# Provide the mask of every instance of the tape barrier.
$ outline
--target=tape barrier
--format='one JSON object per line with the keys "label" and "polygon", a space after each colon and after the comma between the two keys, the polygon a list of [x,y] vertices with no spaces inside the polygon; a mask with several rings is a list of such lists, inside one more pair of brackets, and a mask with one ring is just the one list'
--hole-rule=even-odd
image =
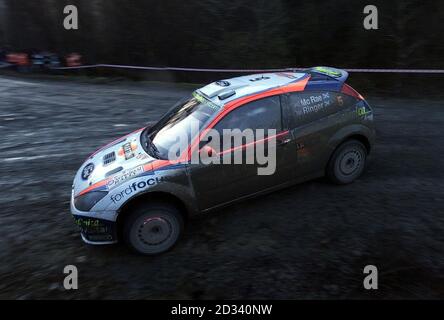
{"label": "tape barrier", "polygon": [[[67,67],[49,67],[49,69],[56,70],[75,70],[99,68],[125,69],[132,70],[164,71],[198,72],[232,73],[257,73],[278,72],[301,71],[306,70],[310,68],[288,68],[266,69],[229,69],[207,68],[168,67],[139,66],[127,65],[102,64],[94,64],[90,65],[86,65]],[[381,69],[359,68],[344,68],[343,70],[352,73],[406,73],[429,74],[444,74],[444,69]],[[5,63],[0,63],[0,69],[13,66],[13,64]]]}
{"label": "tape barrier", "polygon": [[173,71],[196,72],[209,72],[242,73],[281,72],[296,70],[304,70],[301,68],[292,68],[270,69],[225,69],[203,68],[196,68],[174,67],[156,67],[146,66],[148,67],[140,66],[123,65],[103,64],[96,64],[92,65],[88,65],[73,67],[61,67],[53,68],[51,69],[64,70],[76,69],[97,68],[104,68],[127,69],[143,70],[160,71]]}
{"label": "tape barrier", "polygon": [[0,69],[10,67],[11,65],[12,64],[6,63],[1,63],[0,61]]}
{"label": "tape barrier", "polygon": [[348,72],[353,73],[411,73],[430,74],[444,74],[444,70],[440,69],[343,69]]}
{"label": "tape barrier", "polygon": [[[255,73],[278,72],[299,71],[303,71],[310,68],[290,68],[268,69],[228,69],[206,68],[197,68],[175,67],[163,67],[141,66],[124,65],[104,64],[95,64],[93,65],[87,65],[71,67],[55,67],[50,69],[63,70],[83,69],[98,68],[130,69],[137,70],[166,71],[198,72],[236,73]],[[352,73],[409,73],[432,74],[444,74],[444,69],[368,69],[352,69],[345,68],[346,71]]]}

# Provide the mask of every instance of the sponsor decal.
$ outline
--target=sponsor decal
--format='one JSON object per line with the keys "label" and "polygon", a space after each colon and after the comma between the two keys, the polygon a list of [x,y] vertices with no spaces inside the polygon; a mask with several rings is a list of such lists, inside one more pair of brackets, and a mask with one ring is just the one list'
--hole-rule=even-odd
{"label": "sponsor decal", "polygon": [[82,172],[81,177],[83,180],[87,180],[91,174],[94,170],[94,168],[95,168],[93,163],[89,163],[83,168]]}
{"label": "sponsor decal", "polygon": [[137,148],[137,144],[133,142],[127,142],[129,143],[125,143],[119,151],[119,155],[125,157],[125,160],[128,160],[135,157],[134,149],[135,151]]}
{"label": "sponsor decal", "polygon": [[215,110],[219,110],[221,107],[214,103],[206,99],[202,96],[196,92],[193,92],[193,97],[199,102],[206,105],[211,108]]}
{"label": "sponsor decal", "polygon": [[75,217],[75,222],[78,226],[82,228],[89,227],[99,227],[101,223],[100,224],[100,220],[91,218],[85,218]]}
{"label": "sponsor decal", "polygon": [[363,116],[367,115],[371,113],[371,111],[366,109],[366,107],[359,107],[358,106],[357,111],[358,116]]}
{"label": "sponsor decal", "polygon": [[360,102],[356,104],[356,113],[358,117],[361,117],[365,119],[366,120],[370,119],[370,121],[373,117],[372,110],[362,101],[360,101]]}
{"label": "sponsor decal", "polygon": [[330,97],[330,92],[326,92],[319,95],[312,95],[308,97],[304,98],[301,98],[300,103],[302,107],[302,111],[303,115],[305,115],[313,112],[317,112],[329,106],[330,106],[331,102]]}
{"label": "sponsor decal", "polygon": [[144,160],[149,158],[150,157],[146,154],[144,153],[140,153],[136,155],[136,159],[140,160]]}
{"label": "sponsor decal", "polygon": [[144,170],[143,165],[123,171],[121,174],[120,174],[109,179],[107,183],[107,186],[110,190],[118,186],[124,182],[139,175],[144,172]]}
{"label": "sponsor decal", "polygon": [[145,180],[141,180],[137,182],[135,182],[129,185],[123,190],[122,191],[111,196],[110,198],[113,203],[117,203],[137,192],[153,186],[158,184],[159,183],[164,181],[163,177],[152,177]]}
{"label": "sponsor decal", "polygon": [[330,68],[324,67],[315,67],[314,70],[320,73],[325,74],[332,77],[339,77],[341,76],[341,72],[334,70]]}
{"label": "sponsor decal", "polygon": [[114,223],[106,220],[92,218],[80,216],[74,216],[75,222],[78,226],[82,234],[89,240],[94,241],[94,240],[99,241],[109,241],[113,240],[114,236]]}

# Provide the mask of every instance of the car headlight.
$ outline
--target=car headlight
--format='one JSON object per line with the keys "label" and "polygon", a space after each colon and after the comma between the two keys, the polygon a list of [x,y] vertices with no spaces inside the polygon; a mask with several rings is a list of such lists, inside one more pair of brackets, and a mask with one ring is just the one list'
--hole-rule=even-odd
{"label": "car headlight", "polygon": [[80,196],[79,196],[74,199],[74,207],[81,211],[88,211],[98,202],[108,194],[108,192],[106,191],[93,191]]}

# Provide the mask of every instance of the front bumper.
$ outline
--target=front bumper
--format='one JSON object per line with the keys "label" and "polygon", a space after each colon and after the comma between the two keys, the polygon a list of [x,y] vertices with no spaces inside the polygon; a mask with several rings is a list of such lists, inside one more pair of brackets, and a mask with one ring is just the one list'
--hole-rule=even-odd
{"label": "front bumper", "polygon": [[82,216],[74,215],[75,223],[79,226],[81,235],[83,241],[88,244],[99,245],[112,244],[117,242],[117,235],[116,231],[115,222],[110,221],[101,219]]}
{"label": "front bumper", "polygon": [[117,235],[116,222],[101,218],[98,218],[98,216],[103,216],[103,214],[94,212],[84,212],[80,211],[75,208],[72,193],[71,200],[71,212],[74,218],[75,222],[79,227],[82,239],[85,243],[95,245],[100,245],[113,244],[118,242]]}

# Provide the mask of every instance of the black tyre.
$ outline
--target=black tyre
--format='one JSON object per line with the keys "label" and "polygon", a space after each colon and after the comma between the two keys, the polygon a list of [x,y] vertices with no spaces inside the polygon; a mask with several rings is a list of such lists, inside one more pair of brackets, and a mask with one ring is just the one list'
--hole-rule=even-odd
{"label": "black tyre", "polygon": [[327,175],[334,183],[341,184],[347,184],[352,182],[360,176],[364,170],[366,164],[367,152],[366,147],[360,142],[356,140],[348,140],[340,145],[333,154],[327,166]]}
{"label": "black tyre", "polygon": [[125,220],[123,231],[123,237],[126,243],[130,248],[139,253],[145,255],[153,255],[165,252],[172,248],[177,242],[183,233],[184,225],[183,217],[178,209],[171,205],[164,203],[153,203],[141,205],[135,208]]}

